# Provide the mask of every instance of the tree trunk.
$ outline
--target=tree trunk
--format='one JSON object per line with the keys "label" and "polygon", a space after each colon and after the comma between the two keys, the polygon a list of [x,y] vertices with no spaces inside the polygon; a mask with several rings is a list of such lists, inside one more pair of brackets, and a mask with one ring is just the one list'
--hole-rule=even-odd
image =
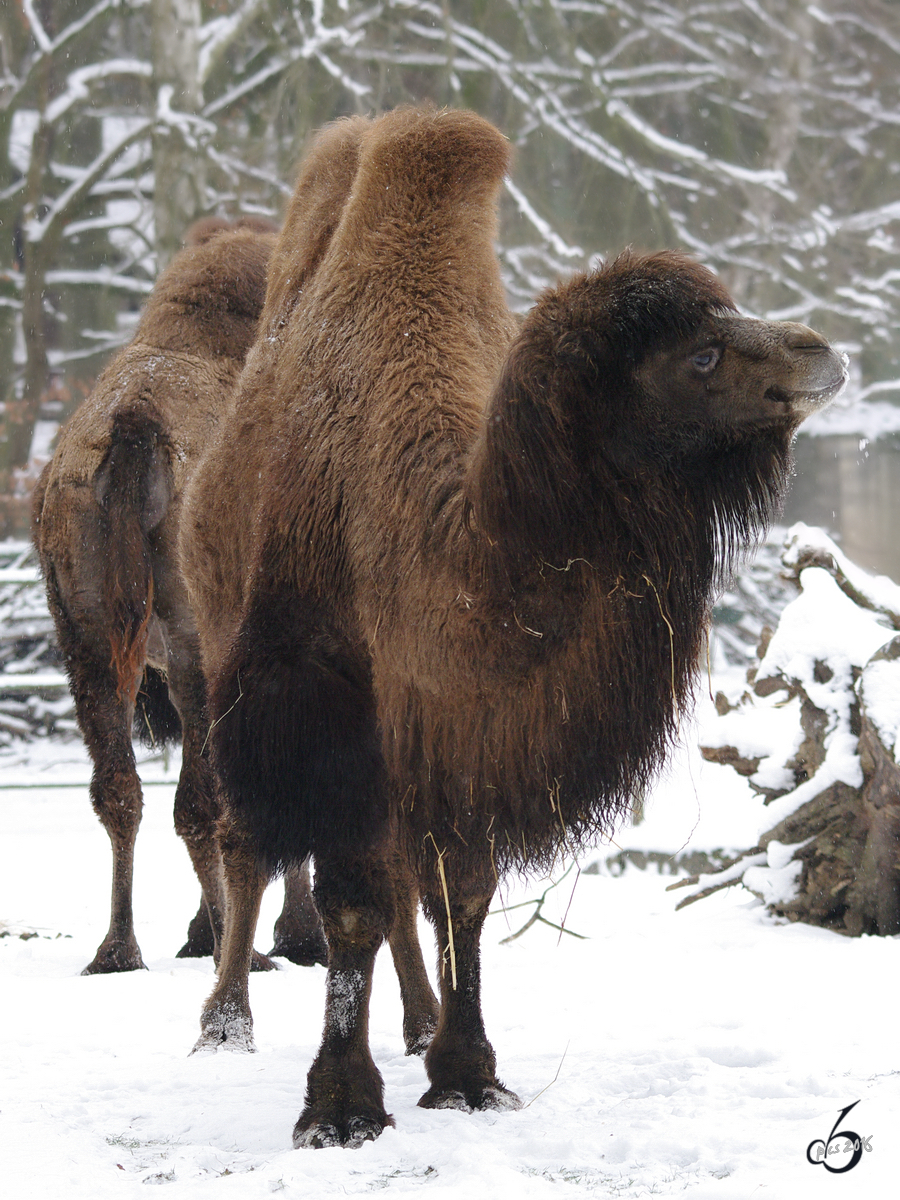
{"label": "tree trunk", "polygon": [[[766,123],[766,148],[758,167],[781,172],[788,178],[800,135],[803,112],[801,98],[810,76],[815,45],[813,19],[805,4],[794,4],[792,0],[768,0],[764,7],[773,23],[781,22],[788,35],[777,40],[776,70],[770,70],[776,101]],[[778,199],[775,192],[766,187],[752,187],[747,192],[747,212],[751,213],[761,246],[769,242]],[[761,282],[757,274],[745,265],[737,265],[726,272],[727,283],[742,306],[765,310],[765,304],[759,305],[756,294]]]}
{"label": "tree trunk", "polygon": [[[33,138],[23,206],[21,212],[23,285],[22,290],[22,329],[25,352],[25,367],[22,391],[18,399],[9,398],[5,408],[3,426],[2,468],[4,488],[9,487],[12,471],[27,467],[33,431],[42,398],[49,384],[48,342],[50,337],[50,322],[45,309],[46,274],[55,247],[44,238],[33,242],[28,235],[29,222],[39,217],[45,200],[45,178],[49,168],[54,139],[54,127],[43,115],[58,89],[52,55],[45,54],[35,77],[40,119]],[[43,0],[37,7],[37,15],[48,36],[54,35],[56,26],[53,0]]]}
{"label": "tree trunk", "polygon": [[199,124],[190,120],[201,112],[203,100],[199,71],[199,35],[201,23],[200,0],[152,0],[152,59],[158,121],[153,135],[155,244],[158,270],[162,270],[181,246],[185,229],[206,211],[206,177],[204,149],[199,138]]}

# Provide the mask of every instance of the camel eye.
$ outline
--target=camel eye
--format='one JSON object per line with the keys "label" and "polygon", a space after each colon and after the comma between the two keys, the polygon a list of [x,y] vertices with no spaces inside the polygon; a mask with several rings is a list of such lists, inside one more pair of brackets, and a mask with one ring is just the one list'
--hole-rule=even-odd
{"label": "camel eye", "polygon": [[716,347],[709,347],[692,356],[691,362],[694,367],[702,373],[710,373],[717,365],[721,357],[720,352]]}

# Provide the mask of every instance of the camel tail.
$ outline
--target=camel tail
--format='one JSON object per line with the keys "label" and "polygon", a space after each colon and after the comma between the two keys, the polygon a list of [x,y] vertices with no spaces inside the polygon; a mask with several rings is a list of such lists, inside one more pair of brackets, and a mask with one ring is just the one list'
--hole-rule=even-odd
{"label": "camel tail", "polygon": [[167,513],[172,494],[168,442],[158,418],[141,407],[119,411],[114,418],[108,452],[94,479],[94,494],[104,518],[102,592],[109,623],[110,661],[121,700],[134,704],[144,672],[146,645],[153,604],[154,584],[149,536]]}
{"label": "camel tail", "polygon": [[133,734],[148,748],[158,748],[170,742],[178,741],[183,733],[179,715],[171,701],[167,683],[162,674],[148,664],[144,672],[136,698],[133,726]]}

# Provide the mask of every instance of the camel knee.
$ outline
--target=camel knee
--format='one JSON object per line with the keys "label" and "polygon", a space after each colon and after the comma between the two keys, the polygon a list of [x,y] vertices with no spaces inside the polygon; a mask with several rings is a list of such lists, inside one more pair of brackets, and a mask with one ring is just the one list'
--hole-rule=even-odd
{"label": "camel knee", "polygon": [[321,916],[326,937],[332,951],[339,947],[350,952],[376,947],[389,936],[395,917],[395,900],[393,884],[388,872],[382,864],[368,864],[358,872],[338,868],[319,862],[317,868],[314,896]]}
{"label": "camel knee", "polygon": [[487,915],[495,887],[470,889],[456,883],[451,876],[447,881],[447,889],[433,882],[423,885],[421,899],[424,912],[431,923],[439,928],[449,921],[455,927],[475,930],[480,929]]}
{"label": "camel knee", "polygon": [[223,817],[217,822],[216,833],[226,879],[230,893],[237,895],[253,891],[261,877],[270,878],[271,874],[260,861],[253,839],[235,823]]}
{"label": "camel knee", "polygon": [[389,917],[381,910],[375,907],[367,908],[341,906],[322,913],[323,926],[329,946],[333,951],[337,948],[349,952],[360,951],[378,947],[388,936],[390,925]]}
{"label": "camel knee", "polygon": [[95,813],[112,839],[124,838],[135,834],[140,823],[143,806],[142,794],[139,780],[134,773],[95,773],[90,789],[91,802]]}
{"label": "camel knee", "polygon": [[187,788],[181,783],[176,792],[174,811],[174,824],[176,832],[186,843],[200,844],[213,843],[216,838],[219,814],[218,806],[210,789],[195,787]]}

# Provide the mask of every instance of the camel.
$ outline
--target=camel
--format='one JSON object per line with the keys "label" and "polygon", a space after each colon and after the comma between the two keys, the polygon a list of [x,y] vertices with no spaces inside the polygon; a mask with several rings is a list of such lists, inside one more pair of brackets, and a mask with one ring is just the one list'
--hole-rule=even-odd
{"label": "camel", "polygon": [[[34,535],[47,585],[48,598],[75,696],[77,716],[96,767],[91,797],[113,843],[114,867],[111,929],[84,974],[103,973],[144,967],[134,933],[131,895],[133,848],[141,813],[141,794],[130,743],[131,713],[136,711],[135,732],[149,743],[162,744],[186,731],[184,762],[175,805],[175,825],[185,839],[204,889],[200,909],[191,922],[180,958],[214,954],[222,922],[221,881],[213,829],[217,814],[208,766],[200,750],[207,731],[196,636],[186,610],[184,587],[174,563],[175,534],[184,484],[221,413],[253,337],[265,297],[265,274],[277,226],[261,218],[243,217],[235,223],[211,216],[192,225],[185,249],[155,287],[132,342],[107,368],[93,393],[61,436],[59,449],[40,480],[34,495]],[[312,898],[308,862],[287,874],[285,906],[277,922],[273,954],[305,965],[326,962],[327,948]],[[150,467],[142,482],[138,463],[131,477],[131,459],[144,456]],[[269,966],[265,956],[256,956],[255,966]],[[107,557],[121,549],[122,560]],[[110,594],[117,581],[126,587]]]}
{"label": "camel", "polygon": [[224,222],[211,220],[189,231],[188,244],[160,277],[146,305],[131,343],[105,368],[93,392],[61,431],[57,450],[40,477],[33,496],[33,535],[80,726],[93,762],[91,801],[111,840],[113,852],[112,910],[109,930],[84,974],[134,970],[145,966],[134,933],[132,902],[133,851],[143,803],[131,742],[132,729],[160,745],[183,731],[183,764],[175,798],[175,826],[185,842],[202,888],[203,901],[181,955],[211,951],[210,933],[221,934],[224,903],[215,828],[218,811],[210,768],[202,744],[207,732],[204,685],[186,592],[173,557],[184,486],[219,418],[254,337],[265,294],[266,270],[276,227],[223,229]]}
{"label": "camel", "polygon": [[[212,216],[194,224],[187,245],[158,280],[130,345],[106,368],[93,393],[63,430],[56,453],[37,484],[33,504],[33,532],[80,725],[93,761],[92,802],[114,848],[110,929],[84,974],[134,970],[145,966],[134,933],[132,898],[133,851],[143,804],[131,741],[132,728],[156,744],[182,735],[183,761],[175,798],[175,826],[187,847],[202,888],[202,901],[178,957],[219,956],[225,908],[216,825],[219,813],[215,782],[205,748],[210,731],[196,630],[176,552],[185,488],[223,413],[256,331],[266,293],[265,281],[276,227],[261,218],[244,217],[233,223]],[[416,930],[417,893],[408,879],[390,940],[404,1002],[404,1034],[408,1053],[424,1053],[437,1020],[437,1002],[429,986]],[[269,957],[252,951],[251,969],[271,970],[275,954],[306,966],[327,961],[327,947],[312,896],[308,859],[293,864],[285,877],[285,898]],[[296,199],[314,241],[344,199],[340,178]]]}
{"label": "camel", "polygon": [[[543,868],[610,831],[657,771],[687,710],[714,592],[777,511],[790,473],[792,440],[801,421],[830,401],[845,381],[845,364],[821,336],[800,324],[746,319],[714,274],[680,252],[623,255],[544,291],[519,327],[507,309],[494,247],[498,190],[509,167],[509,145],[494,127],[473,113],[406,109],[342,127],[353,177],[341,212],[312,272],[308,244],[288,220],[280,237],[261,330],[226,417],[189,484],[180,545],[208,680],[212,752],[223,800],[222,846],[230,908],[218,982],[202,1013],[200,1045],[252,1038],[246,974],[261,894],[272,874],[313,854],[316,896],[329,947],[324,1031],[292,1138],[296,1147],[356,1146],[392,1124],[366,1033],[373,960],[395,917],[397,846],[411,865],[438,945],[441,1015],[425,1059],[430,1084],[419,1102],[425,1108],[515,1109],[521,1100],[499,1080],[480,1008],[479,934],[499,878],[507,870]],[[299,191],[319,172],[321,143],[301,171]]]}

